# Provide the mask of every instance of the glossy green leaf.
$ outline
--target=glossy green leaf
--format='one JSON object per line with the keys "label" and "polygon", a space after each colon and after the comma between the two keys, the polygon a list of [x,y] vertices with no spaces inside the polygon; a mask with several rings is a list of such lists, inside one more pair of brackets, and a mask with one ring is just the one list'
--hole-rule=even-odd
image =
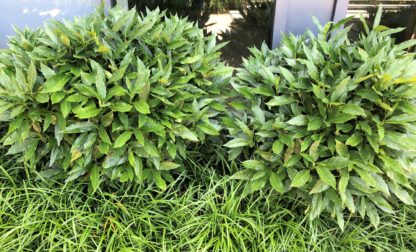
{"label": "glossy green leaf", "polygon": [[323,123],[322,119],[316,116],[315,116],[311,118],[310,118],[308,123],[307,126],[307,130],[310,131],[318,130],[322,125]]}
{"label": "glossy green leaf", "polygon": [[165,161],[160,164],[160,169],[163,170],[172,170],[177,168],[181,166],[180,165],[170,161]]}
{"label": "glossy green leaf", "polygon": [[96,74],[95,79],[95,83],[97,91],[98,94],[102,101],[103,100],[105,99],[107,94],[105,74],[104,73],[104,69],[96,62],[95,61],[91,61],[91,65]]}
{"label": "glossy green leaf", "polygon": [[336,180],[334,176],[329,169],[328,169],[324,166],[319,166],[317,167],[316,168],[317,172],[322,181],[326,183],[328,185],[335,189],[336,187]]}
{"label": "glossy green leaf", "polygon": [[80,133],[87,132],[91,131],[95,129],[95,124],[91,122],[87,121],[88,122],[79,122],[72,124],[68,125],[62,132],[67,133],[72,133],[70,134],[76,133]]}
{"label": "glossy green leaf", "polygon": [[225,144],[224,145],[225,147],[232,148],[247,146],[249,145],[249,143],[246,139],[242,138],[237,138],[232,140],[231,140]]}
{"label": "glossy green leaf", "polygon": [[362,141],[362,136],[360,134],[356,133],[355,133],[349,137],[346,142],[346,145],[355,146],[359,145]]}
{"label": "glossy green leaf", "polygon": [[160,172],[158,171],[154,172],[153,173],[153,178],[156,183],[157,187],[163,191],[165,191],[167,187],[167,185],[165,181],[161,176]]}
{"label": "glossy green leaf", "polygon": [[311,177],[310,172],[309,170],[305,170],[298,172],[293,179],[291,185],[293,187],[301,187],[307,183]]}
{"label": "glossy green leaf", "polygon": [[94,192],[99,188],[100,182],[100,173],[99,168],[98,166],[94,166],[91,170],[90,177],[91,184]]}
{"label": "glossy green leaf", "polygon": [[184,138],[182,139],[187,139],[187,140],[196,142],[199,141],[198,137],[196,133],[186,128],[185,127],[181,133],[180,137]]}
{"label": "glossy green leaf", "polygon": [[149,106],[145,101],[141,100],[134,103],[134,105],[135,109],[140,113],[145,114],[149,114],[150,112]]}
{"label": "glossy green leaf", "polygon": [[282,182],[280,177],[275,173],[272,172],[270,175],[269,179],[270,185],[271,183],[272,188],[281,193],[283,193],[285,192],[285,188]]}
{"label": "glossy green leaf", "polygon": [[279,106],[290,104],[294,102],[295,100],[293,98],[286,96],[276,96],[271,99],[271,100],[266,103],[266,105],[270,107]]}
{"label": "glossy green leaf", "polygon": [[283,67],[281,67],[279,68],[281,73],[286,80],[290,83],[291,83],[295,82],[295,78],[291,72],[287,69]]}
{"label": "glossy green leaf", "polygon": [[127,112],[132,111],[130,110],[134,107],[133,106],[127,103],[123,102],[115,102],[112,106],[113,111],[122,112]]}
{"label": "glossy green leaf", "polygon": [[75,112],[75,116],[79,118],[80,119],[86,119],[91,118],[96,116],[101,112],[100,109],[95,107],[96,106],[91,105],[83,108],[78,109],[78,110],[72,112]]}
{"label": "glossy green leaf", "polygon": [[124,146],[131,138],[133,133],[128,131],[125,131],[127,132],[123,132],[119,137],[118,136],[114,143],[114,148],[120,148]]}
{"label": "glossy green leaf", "polygon": [[242,164],[245,168],[255,170],[261,170],[265,168],[265,166],[263,162],[256,160],[247,160],[243,162],[242,163]]}
{"label": "glossy green leaf", "polygon": [[273,153],[277,154],[280,154],[282,151],[284,147],[284,145],[278,140],[276,140],[273,144],[272,148],[273,152]]}
{"label": "glossy green leaf", "polygon": [[365,116],[365,112],[363,108],[358,105],[354,104],[347,104],[343,106],[342,110],[343,112],[348,114],[355,115]]}
{"label": "glossy green leaf", "polygon": [[48,78],[47,79],[44,85],[45,87],[45,92],[50,93],[52,93],[63,90],[66,83],[71,79],[68,75],[61,73],[62,74],[57,74]]}
{"label": "glossy green leaf", "polygon": [[289,121],[285,122],[291,125],[294,125],[299,126],[306,125],[307,123],[307,117],[304,115],[299,115],[297,116],[296,116],[292,118]]}
{"label": "glossy green leaf", "polygon": [[108,144],[111,144],[111,140],[110,137],[107,132],[104,128],[99,128],[98,131],[99,136],[101,140]]}
{"label": "glossy green leaf", "polygon": [[212,124],[205,122],[203,122],[197,125],[198,129],[199,129],[205,133],[211,135],[216,136],[220,135],[220,134],[217,128],[215,128]]}

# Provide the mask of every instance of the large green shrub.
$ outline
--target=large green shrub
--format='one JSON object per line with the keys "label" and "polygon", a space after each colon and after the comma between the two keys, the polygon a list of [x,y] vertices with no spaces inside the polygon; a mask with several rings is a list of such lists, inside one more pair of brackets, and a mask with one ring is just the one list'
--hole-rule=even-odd
{"label": "large green shrub", "polygon": [[396,46],[390,35],[401,30],[379,26],[380,11],[372,29],[366,28],[366,33],[361,35],[358,41],[349,41],[347,37],[348,29],[340,28],[347,20],[321,27],[318,36],[308,33],[303,37],[286,36],[278,48],[271,50],[264,46],[259,50],[251,48],[252,56],[244,61],[243,68],[238,71],[238,77],[233,86],[238,95],[230,104],[231,116],[224,118],[224,123],[228,129],[231,140],[225,144],[229,149],[230,158],[234,159],[241,155],[243,169],[233,177],[248,180],[245,195],[269,185],[281,193],[287,193],[304,198],[308,205],[307,210],[311,219],[316,218],[323,211],[328,211],[337,217],[339,225],[344,226],[345,208],[352,214],[357,212],[363,217],[367,215],[375,226],[379,221],[378,210],[393,212],[392,204],[398,201],[414,205],[411,195],[416,173],[414,160],[416,148],[416,68],[415,53],[406,53],[405,49],[416,43],[411,40]]}
{"label": "large green shrub", "polygon": [[157,10],[148,12],[144,15],[116,8],[105,15],[102,9],[87,17],[64,22],[52,21],[39,31],[18,31],[18,35],[10,39],[9,49],[0,52],[0,119],[8,123],[8,131],[2,140],[5,145],[10,145],[9,154],[22,153],[23,159],[31,169],[40,172],[45,177],[55,176],[66,177],[67,181],[89,176],[95,189],[104,177],[122,181],[154,181],[162,190],[166,185],[165,180],[172,180],[170,170],[184,168],[180,159],[186,155],[187,145],[205,140],[206,135],[218,135],[220,127],[213,117],[223,110],[220,90],[231,75],[231,71],[220,62],[218,49],[223,45],[216,45],[215,37],[204,38],[203,32],[187,20],[173,16],[169,19]]}

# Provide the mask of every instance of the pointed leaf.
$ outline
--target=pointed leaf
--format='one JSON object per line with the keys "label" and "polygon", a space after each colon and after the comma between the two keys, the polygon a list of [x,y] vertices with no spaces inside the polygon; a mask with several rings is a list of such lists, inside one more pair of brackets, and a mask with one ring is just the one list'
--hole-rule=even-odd
{"label": "pointed leaf", "polygon": [[45,92],[50,93],[51,93],[63,90],[64,87],[67,82],[71,79],[68,75],[64,74],[60,73],[62,74],[57,74],[52,76],[48,78],[47,79],[44,85],[45,85]]}
{"label": "pointed leaf", "polygon": [[98,166],[94,166],[91,171],[90,176],[91,185],[92,185],[94,193],[99,187],[100,181],[100,177],[99,168]]}
{"label": "pointed leaf", "polygon": [[293,187],[301,187],[306,184],[309,180],[311,176],[309,170],[304,170],[302,171],[297,173],[293,179],[291,185]]}
{"label": "pointed leaf", "polygon": [[140,113],[145,114],[149,114],[150,112],[149,105],[143,100],[141,100],[134,103],[134,105],[135,109]]}
{"label": "pointed leaf", "polygon": [[324,182],[330,186],[335,189],[336,187],[336,180],[334,176],[327,167],[323,166],[318,166],[316,169],[319,176],[323,182]]}
{"label": "pointed leaf", "polygon": [[269,180],[270,183],[273,188],[274,189],[279,192],[282,193],[286,192],[285,191],[285,188],[281,180],[281,179],[276,173],[272,172],[270,175]]}
{"label": "pointed leaf", "polygon": [[131,139],[133,132],[125,131],[127,132],[124,132],[118,137],[114,143],[114,148],[119,148],[123,147],[126,143],[128,141]]}

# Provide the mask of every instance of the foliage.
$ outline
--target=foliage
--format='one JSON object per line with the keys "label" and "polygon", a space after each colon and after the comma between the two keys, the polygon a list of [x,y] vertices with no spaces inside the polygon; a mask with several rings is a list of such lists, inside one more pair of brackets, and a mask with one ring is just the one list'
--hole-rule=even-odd
{"label": "foliage", "polygon": [[259,26],[268,30],[270,30],[272,26],[274,16],[273,12],[274,0],[256,0],[258,1],[247,0],[247,3],[239,5],[239,10],[240,14],[244,17],[246,23],[251,26],[255,25]]}
{"label": "foliage", "polygon": [[[235,9],[239,10],[242,15],[249,18],[253,18],[257,22],[262,22],[256,18],[261,18],[257,14],[255,10],[268,8],[268,5],[272,5],[272,0],[215,0],[207,0],[205,1],[210,7],[210,12],[215,13],[221,13],[225,12],[229,10],[235,10]],[[265,16],[261,16],[262,19],[269,19]]]}
{"label": "foliage", "polygon": [[[142,187],[125,183],[112,190],[99,190],[92,196],[83,192],[87,186],[76,182],[73,186],[63,186],[59,189],[48,181],[20,181],[18,164],[3,159],[11,157],[1,156],[0,179],[0,250],[6,251],[132,251],[302,251],[415,251],[416,237],[416,208],[404,206],[394,214],[387,214],[381,217],[380,224],[377,230],[358,218],[351,218],[345,231],[341,232],[331,218],[323,214],[320,219],[308,224],[301,214],[303,206],[297,201],[283,195],[278,195],[268,190],[254,194],[250,197],[243,199],[238,195],[244,186],[241,182],[225,178],[219,179],[212,170],[201,176],[179,179],[164,192],[160,191],[153,187]],[[200,171],[204,169],[205,163],[195,165],[192,169]]]}
{"label": "foliage", "polygon": [[[391,28],[408,27],[402,31],[397,33],[396,32],[393,36],[397,41],[401,42],[407,40],[411,38],[412,32],[415,28],[415,23],[413,22],[413,27],[411,20],[415,19],[416,2],[414,1],[410,2],[410,4],[408,0],[407,5],[403,5],[396,9],[394,8],[383,11],[381,19],[380,24]],[[377,13],[377,9],[374,5],[374,8],[368,8],[369,16],[368,21],[373,21]]]}
{"label": "foliage", "polygon": [[237,78],[233,86],[238,95],[230,104],[230,110],[235,111],[223,119],[231,139],[225,145],[229,150],[230,158],[234,159],[243,154],[243,170],[234,175],[235,178],[248,180],[245,195],[269,185],[279,192],[302,197],[308,204],[307,210],[311,219],[318,217],[325,210],[337,218],[339,226],[344,227],[346,208],[352,215],[358,213],[363,217],[368,216],[375,227],[380,223],[379,210],[393,214],[393,205],[400,201],[409,205],[414,205],[411,194],[415,181],[416,169],[414,161],[416,148],[416,110],[414,105],[416,94],[416,68],[415,53],[409,54],[404,49],[416,44],[414,40],[395,45],[390,35],[401,30],[379,25],[381,11],[379,11],[372,30],[366,27],[366,34],[362,34],[357,42],[350,42],[347,37],[348,29],[340,28],[348,19],[335,24],[319,25],[320,33],[315,37],[311,32],[302,37],[286,36],[278,48],[271,50],[264,46],[260,50],[251,48],[252,56],[244,61],[244,67],[238,71]]}
{"label": "foliage", "polygon": [[0,53],[0,120],[8,122],[8,130],[2,140],[4,145],[10,146],[8,154],[22,153],[22,160],[29,165],[32,171],[40,172],[43,177],[65,177],[67,181],[85,178],[90,178],[93,188],[97,189],[101,181],[106,177],[112,180],[142,182],[147,180],[155,183],[163,190],[166,186],[165,180],[172,181],[171,170],[184,170],[181,159],[186,156],[187,145],[205,140],[207,135],[218,135],[220,127],[213,117],[223,110],[221,89],[231,75],[231,70],[220,62],[218,50],[224,45],[216,45],[215,37],[204,38],[203,32],[191,23],[176,16],[166,17],[159,10],[149,11],[145,15],[117,8],[109,11],[108,15],[101,9],[92,15],[69,22],[52,21],[43,29],[35,31],[23,30],[10,40],[9,48]]}
{"label": "foliage", "polygon": [[159,8],[163,10],[168,9],[170,9],[175,11],[179,10],[188,9],[191,7],[192,3],[195,0],[175,0],[171,1],[165,0],[152,0],[142,1],[130,0],[129,2],[129,6],[132,7],[136,6],[137,8],[142,9],[147,9],[145,8],[154,9]]}
{"label": "foliage", "polygon": [[189,15],[191,11],[202,10],[202,9],[210,13],[223,12],[231,8],[238,8],[242,6],[247,3],[243,0],[181,0],[129,0],[129,6],[135,6],[139,9],[143,10],[147,8],[151,9],[158,8],[165,9],[175,13],[175,12],[179,13],[183,15]]}
{"label": "foliage", "polygon": [[210,4],[203,0],[144,0],[129,0],[128,3],[130,8],[135,8],[140,11],[144,11],[148,9],[152,10],[156,9],[160,9],[179,16],[182,17],[187,17],[191,20],[198,23],[199,27],[203,27],[209,17],[210,11]]}
{"label": "foliage", "polygon": [[210,0],[209,2],[210,11],[213,13],[223,13],[231,9],[234,9],[242,7],[245,3],[245,1],[243,0]]}

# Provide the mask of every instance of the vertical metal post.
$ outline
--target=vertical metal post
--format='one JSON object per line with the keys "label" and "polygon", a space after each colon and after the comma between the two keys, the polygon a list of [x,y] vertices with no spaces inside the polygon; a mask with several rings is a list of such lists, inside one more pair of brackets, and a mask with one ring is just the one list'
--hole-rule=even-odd
{"label": "vertical metal post", "polygon": [[344,18],[346,18],[347,10],[348,10],[349,0],[337,0],[335,5],[334,6],[333,17],[331,21],[336,22]]}
{"label": "vertical metal post", "polygon": [[279,44],[282,37],[281,33],[286,32],[286,27],[287,17],[289,5],[289,0],[275,0],[274,3],[274,14],[272,28],[272,39],[271,44],[272,48],[274,48]]}

